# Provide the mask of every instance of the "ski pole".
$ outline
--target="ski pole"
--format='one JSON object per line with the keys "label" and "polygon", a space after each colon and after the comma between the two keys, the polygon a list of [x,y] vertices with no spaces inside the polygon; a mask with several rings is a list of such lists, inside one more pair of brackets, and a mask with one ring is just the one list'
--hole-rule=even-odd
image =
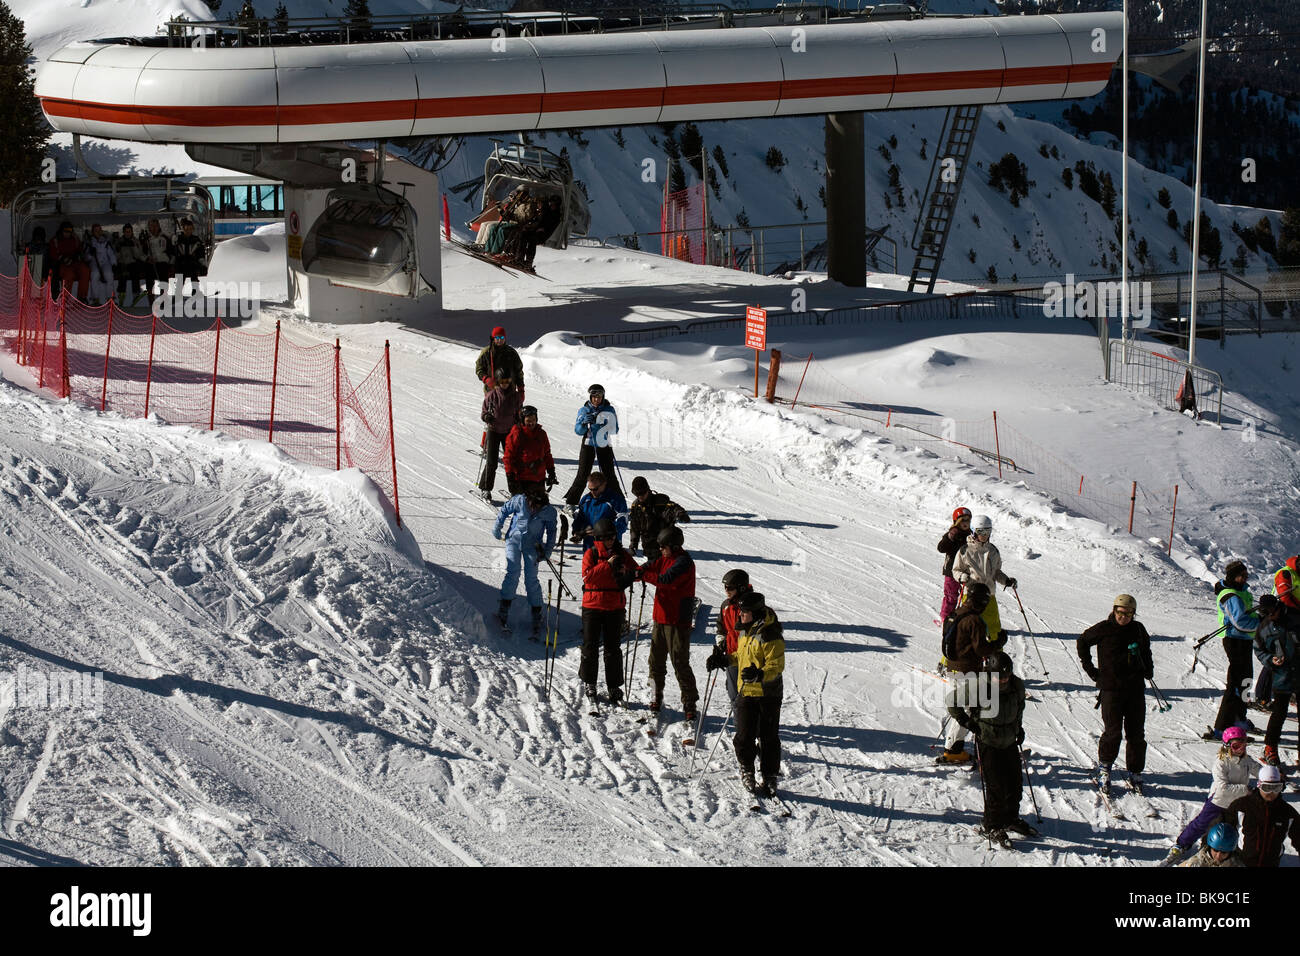
{"label": "ski pole", "polygon": [[1022,763],[1025,769],[1032,803],[1036,814],[1036,821],[1041,824],[1042,818],[1037,804],[1032,782],[1032,772],[1028,764],[1027,759],[1022,746],[1018,744]]}
{"label": "ski pole", "polygon": [[555,576],[561,590],[565,593],[572,599],[576,600],[576,597],[563,580],[559,571],[550,557],[546,555],[545,560]]}
{"label": "ski pole", "polygon": [[[558,634],[564,590],[562,587],[556,595],[556,605],[555,627],[549,642],[546,685],[546,692],[548,701],[554,673],[554,663],[558,648]],[[560,551],[559,571],[557,578],[561,583],[565,556],[565,533],[568,524],[566,515],[561,520]]]}
{"label": "ski pole", "polygon": [[693,773],[693,768],[700,746],[702,727],[718,677],[718,671],[714,670],[710,678],[701,707],[695,735],[695,745],[693,749],[687,775],[688,779]]}
{"label": "ski pole", "polygon": [[632,596],[635,582],[631,582],[628,587],[628,596],[625,603],[626,613],[625,619],[626,623],[624,632],[625,636],[623,646],[623,669],[625,675],[628,671],[629,667],[629,657],[632,638],[632,633],[630,617],[630,609],[632,601]]}
{"label": "ski pole", "polygon": [[738,692],[736,697],[732,700],[727,717],[724,721],[724,727],[713,747],[710,753],[709,757],[701,771],[698,781],[702,781],[703,777],[705,776],[715,754],[718,746],[725,736],[726,727],[728,726],[735,707],[735,702],[742,694]]}
{"label": "ski pole", "polygon": [[1228,621],[1224,624],[1214,631],[1202,636],[1194,641],[1194,652],[1192,665],[1189,673],[1194,672],[1199,656],[1199,649],[1212,638],[1225,630],[1228,626]]}
{"label": "ski pole", "polygon": [[[1052,631],[1051,626],[1038,614],[1031,608],[1026,608],[1022,602],[1021,607],[1034,613],[1035,618],[1039,620],[1041,625],[1048,631]],[[1069,655],[1076,668],[1079,672],[1081,678],[1086,676],[1078,660],[1076,655]]]}
{"label": "ski pole", "polygon": [[[978,735],[975,733],[974,738],[977,766],[977,770],[980,776],[982,797],[984,802],[985,812],[987,818],[987,793],[985,779],[983,773],[981,752]],[[985,833],[988,844],[988,848],[991,852],[991,833],[985,827]]]}
{"label": "ski pole", "polygon": [[1033,646],[1040,662],[1044,677],[1050,676],[1050,672],[1046,668],[1042,658],[1034,635],[1030,627],[1024,607],[1019,597],[1017,588],[1013,587],[1012,590],[1017,602],[1026,626],[1026,630],[1029,632]]}
{"label": "ski pole", "polygon": [[635,630],[631,658],[631,666],[628,673],[626,682],[627,692],[624,696],[624,709],[631,709],[631,698],[634,691],[633,677],[639,643],[639,637],[642,626],[646,589],[644,581],[642,582],[641,599],[638,620]]}
{"label": "ski pole", "polygon": [[1155,694],[1159,712],[1165,712],[1171,710],[1172,706],[1151,678],[1148,678],[1148,682],[1151,686]]}

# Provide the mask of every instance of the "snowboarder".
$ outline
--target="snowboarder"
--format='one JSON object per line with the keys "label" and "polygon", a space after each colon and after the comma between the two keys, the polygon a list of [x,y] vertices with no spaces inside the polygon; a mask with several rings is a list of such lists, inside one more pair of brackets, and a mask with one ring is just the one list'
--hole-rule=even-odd
{"label": "snowboarder", "polygon": [[607,518],[613,523],[621,546],[621,537],[627,526],[626,503],[621,493],[609,484],[604,473],[598,471],[591,473],[587,481],[588,491],[582,498],[574,518],[571,540],[575,543],[582,540],[584,551],[592,546],[591,530],[601,518]]}
{"label": "snowboarder", "polygon": [[531,487],[544,487],[548,491],[558,482],[547,433],[539,424],[536,406],[524,405],[520,412],[521,423],[514,426],[505,440],[503,460],[508,489],[512,495],[528,490]]}
{"label": "snowboarder", "polygon": [[637,476],[632,480],[631,487],[634,499],[629,515],[630,549],[635,555],[640,545],[644,545],[644,555],[649,562],[659,558],[658,534],[665,527],[691,522],[690,515],[686,510],[669,499],[666,494],[653,492],[644,476]]}
{"label": "snowboarder", "polygon": [[[748,791],[769,796],[775,795],[780,774],[780,750],[779,723],[782,700],[785,647],[781,625],[775,613],[767,607],[764,596],[751,589],[736,601],[739,629],[736,651],[731,660],[738,673],[735,713],[736,728],[732,743],[740,766],[743,784]],[[759,760],[762,777],[761,789],[755,781],[754,766],[756,756]]]}
{"label": "snowboarder", "polygon": [[940,613],[940,620],[945,621],[957,606],[960,593],[960,585],[953,576],[953,566],[956,555],[965,544],[970,534],[972,512],[966,507],[959,507],[952,512],[952,524],[938,542],[937,550],[945,555],[942,571],[943,577],[943,595]]}
{"label": "snowboarder", "polygon": [[615,461],[609,439],[618,432],[617,415],[613,407],[605,401],[605,392],[602,385],[594,384],[589,387],[589,399],[579,410],[576,417],[574,430],[576,434],[584,436],[581,444],[577,472],[573,482],[564,496],[571,514],[576,509],[595,459],[599,461],[600,468],[622,499],[623,493],[615,478]]}
{"label": "snowboarder", "polygon": [[722,582],[726,597],[719,610],[716,629],[717,638],[714,650],[706,662],[706,669],[710,671],[725,668],[726,687],[730,703],[734,704],[737,696],[738,674],[734,661],[739,639],[739,602],[753,590],[748,573],[742,569],[732,569],[725,574]]}
{"label": "snowboarder", "polygon": [[973,583],[982,583],[989,591],[990,599],[983,615],[990,643],[999,647],[1004,646],[1007,634],[1001,627],[995,592],[998,582],[1009,588],[1015,588],[1018,580],[1003,573],[1000,552],[991,542],[992,522],[987,516],[979,515],[972,519],[970,537],[957,553],[953,565],[953,577],[965,587]]}
{"label": "snowboarder", "polygon": [[1213,727],[1203,735],[1203,739],[1212,740],[1230,726],[1241,722],[1249,729],[1254,729],[1247,717],[1247,707],[1241,690],[1249,684],[1253,675],[1251,641],[1258,627],[1258,618],[1252,613],[1253,599],[1246,586],[1249,573],[1246,565],[1241,560],[1234,560],[1226,566],[1223,581],[1215,584],[1218,624],[1224,632],[1223,645],[1228,661],[1228,667],[1225,690]]}
{"label": "snowboarder", "polygon": [[1197,854],[1179,864],[1180,867],[1242,867],[1246,865],[1237,847],[1238,832],[1234,826],[1220,822],[1210,829],[1205,844]]}
{"label": "snowboarder", "polygon": [[1196,841],[1218,822],[1233,802],[1247,793],[1250,777],[1260,773],[1260,764],[1247,754],[1247,741],[1245,732],[1240,726],[1231,726],[1223,732],[1223,745],[1219,750],[1212,770],[1213,780],[1209,795],[1199,812],[1182,830],[1162,863],[1167,866],[1179,861]]}
{"label": "snowboarder", "polygon": [[583,554],[581,570],[583,586],[582,609],[582,628],[583,640],[580,665],[580,676],[587,698],[594,704],[597,698],[598,658],[603,647],[606,683],[611,705],[616,705],[622,698],[623,681],[621,639],[625,605],[625,592],[634,580],[639,569],[634,559],[619,543],[613,522],[607,518],[600,518],[592,529],[595,544]]}
{"label": "snowboarder", "polygon": [[684,537],[680,528],[670,527],[662,530],[658,538],[661,555],[656,561],[646,563],[640,570],[640,577],[656,588],[653,609],[653,626],[651,636],[648,667],[654,687],[651,710],[656,713],[661,709],[667,661],[670,657],[681,694],[684,716],[687,721],[695,720],[698,692],[689,659],[695,607],[695,566],[691,555],[683,549]]}
{"label": "snowboarder", "polygon": [[[964,685],[962,675],[972,675],[982,670],[984,657],[992,651],[983,615],[990,598],[988,588],[981,583],[974,583],[966,589],[964,601],[957,611],[947,629],[945,653],[941,664],[954,675],[945,694],[945,706],[950,709],[959,704],[958,694]],[[945,749],[937,762],[956,764],[968,762],[972,758],[965,748],[967,725],[959,721],[949,720],[945,729]]]}
{"label": "snowboarder", "polygon": [[501,541],[506,522],[510,520],[510,528],[505,532],[506,550],[506,572],[501,587],[497,619],[508,632],[509,608],[516,592],[521,566],[524,574],[526,592],[532,616],[532,635],[537,638],[542,632],[544,611],[542,591],[538,576],[538,563],[549,558],[556,543],[557,511],[549,504],[545,490],[534,488],[527,493],[511,497],[499,510],[493,529],[493,536]]}
{"label": "snowboarder", "polygon": [[1002,651],[994,651],[984,663],[989,687],[981,696],[988,700],[987,707],[976,700],[973,706],[949,706],[948,711],[950,718],[973,733],[984,784],[984,807],[981,831],[1001,845],[1010,846],[1008,831],[1032,837],[1038,832],[1018,815],[1023,783],[1019,748],[1024,738],[1023,723],[1025,688],[1021,679],[1014,675],[1011,658]]}
{"label": "snowboarder", "polygon": [[75,296],[83,302],[88,298],[88,288],[90,280],[90,268],[85,260],[83,244],[76,236],[72,223],[66,220],[60,224],[56,237],[51,240],[47,257],[58,285],[65,289],[75,283],[76,287]]}
{"label": "snowboarder", "polygon": [[[1126,739],[1125,762],[1131,788],[1140,793],[1147,746],[1144,731],[1145,705],[1145,681],[1154,676],[1149,634],[1143,625],[1135,620],[1136,599],[1128,594],[1120,594],[1114,600],[1111,614],[1103,621],[1089,628],[1077,639],[1076,648],[1083,669],[1098,688],[1103,729],[1098,748],[1097,784],[1104,790],[1109,789],[1113,764],[1118,754],[1121,737]],[[1097,647],[1097,664],[1093,665],[1092,648]]]}
{"label": "snowboarder", "polygon": [[1286,606],[1275,595],[1262,595],[1259,603],[1260,623],[1255,642],[1255,653],[1263,668],[1272,674],[1271,685],[1273,697],[1265,738],[1263,762],[1273,766],[1279,766],[1278,746],[1292,696],[1300,689],[1300,613]]}
{"label": "snowboarder", "polygon": [[90,237],[86,244],[86,258],[91,271],[91,279],[89,287],[89,304],[97,304],[106,302],[114,295],[115,279],[114,269],[117,263],[117,257],[108,237],[104,232],[101,224],[97,223],[92,225]]}
{"label": "snowboarder", "polygon": [[1227,816],[1233,824],[1240,818],[1243,837],[1242,858],[1247,867],[1275,867],[1280,865],[1284,840],[1289,837],[1294,850],[1300,855],[1300,814],[1281,798],[1283,783],[1278,768],[1264,765],[1259,772],[1259,785],[1255,790],[1234,800],[1228,808]]}
{"label": "snowboarder", "polygon": [[495,479],[501,446],[517,422],[522,403],[509,372],[500,366],[496,371],[497,384],[484,398],[480,417],[487,427],[487,439],[483,469],[478,482],[479,496],[490,502]]}
{"label": "snowboarder", "polygon": [[517,385],[521,403],[524,396],[524,378],[522,361],[517,351],[506,344],[507,335],[503,326],[492,328],[490,344],[479,352],[475,366],[475,374],[484,385],[485,394],[495,386],[498,369],[503,369]]}
{"label": "snowboarder", "polygon": [[194,233],[194,223],[188,219],[181,220],[182,234],[176,238],[174,245],[175,259],[174,261],[178,292],[182,292],[188,279],[194,280],[194,291],[198,294],[198,278],[205,273],[206,247],[202,239]]}

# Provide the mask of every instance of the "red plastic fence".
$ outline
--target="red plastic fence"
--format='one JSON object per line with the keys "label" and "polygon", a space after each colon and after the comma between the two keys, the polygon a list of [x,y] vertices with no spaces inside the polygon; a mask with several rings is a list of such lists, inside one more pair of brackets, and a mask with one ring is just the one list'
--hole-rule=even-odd
{"label": "red plastic fence", "polygon": [[696,264],[705,264],[705,230],[704,213],[706,200],[703,183],[667,195],[661,209],[661,255]]}
{"label": "red plastic fence", "polygon": [[1131,482],[1096,476],[1088,477],[1076,466],[1047,451],[994,412],[986,419],[964,420],[901,412],[888,402],[872,401],[834,376],[810,354],[805,361],[786,356],[787,366],[801,369],[792,397],[776,400],[817,410],[826,416],[885,435],[895,434],[909,444],[928,445],[936,450],[984,469],[1010,482],[1024,482],[1028,487],[1046,494],[1078,513],[1149,539],[1167,551],[1171,550],[1178,484],[1168,489],[1149,490]]}
{"label": "red plastic fence", "polygon": [[234,437],[268,440],[299,461],[326,468],[357,467],[376,482],[392,503],[400,526],[388,354],[354,387],[339,357],[339,343],[307,346],[292,342],[279,328],[265,332],[246,331],[217,322],[186,330],[154,316],[129,314],[112,304],[89,306],[64,291],[53,299],[50,285],[36,286],[25,272],[17,278],[0,277],[0,341],[36,377],[38,386],[93,408],[141,417],[153,414],[170,423],[222,431]]}

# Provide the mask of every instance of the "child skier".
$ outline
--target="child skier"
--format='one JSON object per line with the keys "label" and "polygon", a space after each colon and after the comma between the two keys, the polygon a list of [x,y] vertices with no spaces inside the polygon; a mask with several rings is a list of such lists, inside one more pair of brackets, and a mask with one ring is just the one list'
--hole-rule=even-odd
{"label": "child skier", "polygon": [[992,526],[991,519],[983,514],[972,519],[970,537],[956,555],[953,565],[953,578],[966,587],[974,583],[982,583],[989,589],[990,599],[983,615],[990,643],[1000,647],[1005,643],[1006,633],[1001,627],[1000,617],[996,600],[996,586],[999,582],[1007,588],[1016,588],[1017,580],[1003,573],[1000,552],[990,541]]}
{"label": "child skier", "polygon": [[953,566],[956,555],[965,544],[970,534],[972,512],[966,507],[959,507],[952,512],[952,525],[938,542],[937,550],[945,555],[942,571],[943,577],[943,595],[940,613],[941,622],[947,619],[957,605],[960,592],[960,585],[953,576]]}
{"label": "child skier", "polygon": [[1183,829],[1161,864],[1167,866],[1178,862],[1193,844],[1216,824],[1234,801],[1247,794],[1250,777],[1259,775],[1260,764],[1246,753],[1247,738],[1243,727],[1233,725],[1223,731],[1223,745],[1219,750],[1212,770],[1213,780],[1209,795],[1199,813]]}

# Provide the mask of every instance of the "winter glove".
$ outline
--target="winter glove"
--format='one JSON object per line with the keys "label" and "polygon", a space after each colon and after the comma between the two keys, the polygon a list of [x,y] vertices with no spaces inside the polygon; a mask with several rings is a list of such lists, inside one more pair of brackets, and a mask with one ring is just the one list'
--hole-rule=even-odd
{"label": "winter glove", "polygon": [[486,387],[490,388],[494,386],[494,381],[492,376],[485,376],[481,379]]}
{"label": "winter glove", "polygon": [[706,661],[706,670],[711,671],[726,668],[728,661],[728,656],[724,647],[720,645],[716,645],[713,651]]}
{"label": "winter glove", "polygon": [[1005,588],[1012,589],[1014,590],[1017,586],[1017,579],[1013,577],[1008,577],[1006,581]]}
{"label": "winter glove", "polygon": [[546,488],[548,492],[558,483],[558,478],[553,469],[547,473],[546,480]]}
{"label": "winter glove", "polygon": [[1089,679],[1096,685],[1099,681],[1099,671],[1094,667],[1086,669]]}
{"label": "winter glove", "polygon": [[491,413],[486,411],[481,414],[481,421],[489,425],[493,423],[494,417]]}
{"label": "winter glove", "polygon": [[748,665],[741,673],[742,681],[746,683],[751,683],[760,682],[762,678],[762,670],[758,667],[754,665]]}

